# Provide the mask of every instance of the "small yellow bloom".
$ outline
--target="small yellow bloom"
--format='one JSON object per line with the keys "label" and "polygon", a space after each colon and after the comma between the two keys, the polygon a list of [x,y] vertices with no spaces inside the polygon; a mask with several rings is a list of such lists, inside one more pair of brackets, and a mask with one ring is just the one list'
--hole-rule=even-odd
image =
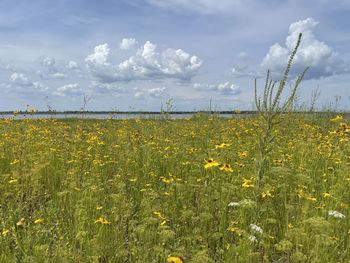
{"label": "small yellow bloom", "polygon": [[18,161],[20,160],[17,159],[13,160],[11,163],[10,161],[10,165],[14,165],[20,162]]}
{"label": "small yellow bloom", "polygon": [[9,182],[9,184],[14,184],[18,182],[18,180],[16,179],[11,179]]}
{"label": "small yellow bloom", "polygon": [[160,224],[161,226],[165,225],[167,221],[165,217],[161,214],[161,212],[154,211],[153,214],[157,216],[160,220]]}
{"label": "small yellow bloom", "polygon": [[156,211],[154,212],[153,213],[153,214],[159,217],[161,217],[161,213]]}
{"label": "small yellow bloom", "polygon": [[254,180],[250,179],[243,178],[243,180],[242,187],[245,188],[250,188],[254,187],[253,181]]}
{"label": "small yellow bloom", "polygon": [[184,263],[184,261],[182,257],[173,256],[169,256],[167,259],[167,263]]}
{"label": "small yellow bloom", "polygon": [[219,166],[220,164],[212,158],[210,158],[206,160],[206,164],[204,166],[205,169],[208,169]]}
{"label": "small yellow bloom", "polygon": [[233,170],[230,164],[221,164],[220,166],[219,164],[219,169],[226,172],[231,172],[229,173],[233,172]]}
{"label": "small yellow bloom", "polygon": [[272,193],[268,190],[266,191],[261,193],[262,198],[266,198],[271,197],[272,198],[273,197]]}
{"label": "small yellow bloom", "polygon": [[237,232],[239,229],[240,228],[234,227],[229,227],[227,230],[231,232]]}
{"label": "small yellow bloom", "polygon": [[102,206],[98,206],[97,205],[96,210],[102,210],[103,207]]}
{"label": "small yellow bloom", "polygon": [[283,160],[277,159],[275,159],[272,161],[274,165],[279,166],[283,164]]}
{"label": "small yellow bloom", "polygon": [[5,229],[3,229],[1,233],[2,233],[2,236],[6,237],[10,231],[11,230]]}
{"label": "small yellow bloom", "polygon": [[102,217],[99,217],[96,221],[95,219],[95,223],[99,223],[103,225],[109,225],[112,223],[110,222],[106,219]]}
{"label": "small yellow bloom", "polygon": [[329,120],[333,122],[342,121],[343,119],[344,118],[340,115],[337,115],[335,118]]}
{"label": "small yellow bloom", "polygon": [[238,154],[240,158],[244,158],[248,156],[248,152],[246,151],[242,151],[238,153]]}
{"label": "small yellow bloom", "polygon": [[324,198],[328,198],[331,197],[331,194],[327,192],[324,192],[323,195]]}
{"label": "small yellow bloom", "polygon": [[34,222],[34,224],[39,224],[43,222],[44,220],[40,218],[38,220],[37,218]]}
{"label": "small yellow bloom", "polygon": [[313,202],[316,202],[318,200],[314,197],[310,196],[311,197],[307,197],[306,199]]}
{"label": "small yellow bloom", "polygon": [[215,149],[222,149],[230,146],[232,144],[220,143],[222,144],[215,145]]}
{"label": "small yellow bloom", "polygon": [[169,184],[173,182],[174,180],[171,178],[168,179],[168,178],[161,176],[160,179],[161,181],[167,184]]}

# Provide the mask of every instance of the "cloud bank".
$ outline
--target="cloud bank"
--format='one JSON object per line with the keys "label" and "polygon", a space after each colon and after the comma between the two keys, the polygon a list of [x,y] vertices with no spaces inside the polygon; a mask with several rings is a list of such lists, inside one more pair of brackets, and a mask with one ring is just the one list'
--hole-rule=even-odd
{"label": "cloud bank", "polygon": [[289,28],[289,33],[285,42],[285,47],[283,47],[278,43],[272,45],[261,63],[261,67],[266,70],[269,69],[280,77],[287,63],[289,57],[296,44],[299,33],[303,34],[302,40],[294,61],[291,74],[292,76],[303,71],[307,67],[311,67],[305,77],[307,79],[316,79],[350,72],[349,67],[330,46],[316,38],[313,31],[319,23],[312,18],[307,18],[307,19],[292,23]]}
{"label": "cloud bank", "polygon": [[180,49],[167,49],[161,52],[157,52],[157,46],[149,41],[147,41],[142,47],[137,50],[135,55],[117,65],[114,65],[109,62],[110,50],[108,44],[104,44],[96,46],[93,54],[88,55],[85,61],[90,71],[94,77],[102,83],[111,83],[121,81],[146,80],[175,79],[184,81],[188,81],[195,76],[202,65],[202,61],[197,56],[191,55]]}
{"label": "cloud bank", "polygon": [[132,38],[126,39],[128,38],[124,38],[119,45],[120,49],[123,50],[129,50],[134,48],[137,44],[137,43],[136,39]]}

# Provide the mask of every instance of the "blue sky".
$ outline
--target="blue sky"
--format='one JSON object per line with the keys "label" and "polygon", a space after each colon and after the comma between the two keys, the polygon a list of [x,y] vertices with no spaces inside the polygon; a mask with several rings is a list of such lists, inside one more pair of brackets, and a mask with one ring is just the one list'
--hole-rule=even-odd
{"label": "blue sky", "polygon": [[321,94],[317,104],[321,107],[335,103],[335,96],[341,96],[339,107],[350,110],[350,47],[349,20],[350,2],[346,0],[291,0],[287,1],[267,0],[162,0],[32,0],[1,0],[0,8],[0,110],[10,110],[25,109],[27,104],[37,109],[76,110],[82,107],[84,96],[89,98],[87,110],[157,110],[171,97],[176,110],[200,110],[207,109],[211,100],[214,108],[222,110],[242,109],[247,110],[253,109],[253,79],[258,77],[258,85],[262,87],[267,68],[272,70],[274,78],[278,79],[299,32],[303,33],[302,43],[296,58],[291,80],[306,67],[310,69],[300,89],[298,100],[299,105],[309,101],[313,90],[318,88]]}

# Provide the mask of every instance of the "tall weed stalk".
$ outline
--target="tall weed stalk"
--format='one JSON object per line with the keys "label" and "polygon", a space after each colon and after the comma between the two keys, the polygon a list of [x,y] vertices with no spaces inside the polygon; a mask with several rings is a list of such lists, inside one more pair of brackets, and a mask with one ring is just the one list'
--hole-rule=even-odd
{"label": "tall weed stalk", "polygon": [[268,164],[269,154],[271,150],[272,143],[275,139],[274,132],[274,128],[279,124],[281,115],[290,112],[292,112],[297,90],[308,68],[307,68],[298,76],[290,93],[283,102],[281,102],[282,96],[285,89],[285,85],[288,79],[290,70],[294,59],[301,42],[302,34],[300,33],[295,47],[290,56],[282,78],[277,86],[277,81],[271,79],[269,69],[267,73],[264,90],[262,96],[257,96],[257,80],[255,79],[254,87],[255,97],[255,105],[259,114],[261,117],[260,125],[261,129],[261,134],[259,137],[258,151],[257,166],[257,186],[259,191],[261,188],[262,180],[269,166]]}

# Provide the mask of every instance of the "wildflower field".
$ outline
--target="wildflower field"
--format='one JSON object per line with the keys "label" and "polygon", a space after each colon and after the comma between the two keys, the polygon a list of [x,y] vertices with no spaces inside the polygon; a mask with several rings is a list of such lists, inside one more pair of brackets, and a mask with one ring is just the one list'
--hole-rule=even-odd
{"label": "wildflower field", "polygon": [[258,186],[257,177],[259,151],[258,147],[261,134],[260,117],[226,119],[215,116],[202,116],[179,120],[158,119],[102,120],[72,119],[20,120],[0,119],[0,262],[248,262],[350,262],[350,246],[350,175],[349,120],[346,116],[303,114],[283,114],[274,130],[263,178]]}

